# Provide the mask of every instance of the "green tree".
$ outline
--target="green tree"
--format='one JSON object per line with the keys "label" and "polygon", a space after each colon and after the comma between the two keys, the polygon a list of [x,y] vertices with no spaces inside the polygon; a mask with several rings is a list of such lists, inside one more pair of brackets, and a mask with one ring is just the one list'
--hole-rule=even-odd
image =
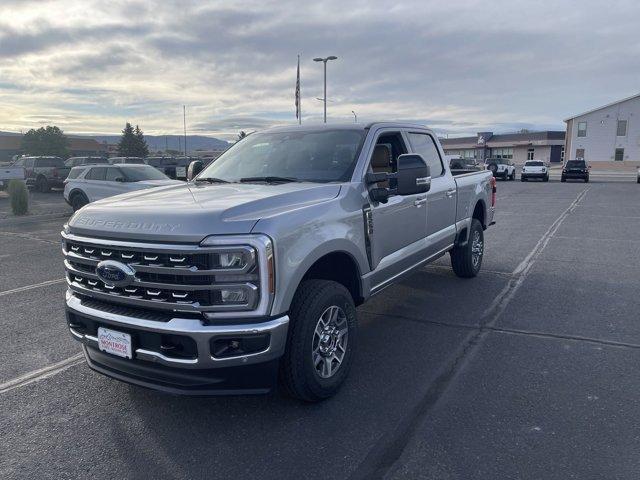
{"label": "green tree", "polygon": [[144,137],[142,130],[136,125],[134,133],[136,138],[138,152],[139,153],[135,156],[144,157],[148,156],[149,152],[148,146]]}
{"label": "green tree", "polygon": [[64,135],[63,131],[56,126],[42,127],[36,130],[34,129],[29,130],[23,137],[22,142],[22,150],[26,155],[43,156],[59,156],[65,158],[69,156],[68,148],[69,142],[68,138]]}
{"label": "green tree", "polygon": [[122,132],[122,136],[118,145],[118,154],[121,156],[146,157],[149,152],[143,133],[138,125],[134,128],[129,122],[127,122]]}

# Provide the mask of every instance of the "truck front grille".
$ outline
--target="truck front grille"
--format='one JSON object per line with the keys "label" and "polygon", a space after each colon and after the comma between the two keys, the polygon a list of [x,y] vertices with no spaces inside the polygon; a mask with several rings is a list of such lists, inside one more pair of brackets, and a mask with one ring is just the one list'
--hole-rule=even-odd
{"label": "truck front grille", "polygon": [[[167,245],[100,240],[63,234],[63,250],[68,287],[77,294],[104,302],[139,308],[191,313],[224,311],[253,310],[259,301],[259,270],[255,250],[249,246],[213,247],[201,247],[197,245]],[[99,262],[111,260],[130,267],[135,273],[125,285],[111,284],[98,275],[97,270]],[[239,253],[247,261],[238,266],[222,267],[221,255],[230,252]],[[226,303],[227,298],[241,298],[239,302]],[[235,297],[228,295],[233,290]]]}

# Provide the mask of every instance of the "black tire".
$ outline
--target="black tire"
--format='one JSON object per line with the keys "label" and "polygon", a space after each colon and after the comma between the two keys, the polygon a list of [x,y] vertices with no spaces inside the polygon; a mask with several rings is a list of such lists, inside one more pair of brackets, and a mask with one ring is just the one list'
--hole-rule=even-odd
{"label": "black tire", "polygon": [[521,182],[523,182],[527,181],[526,177],[521,174]]}
{"label": "black tire", "polygon": [[[337,282],[325,280],[308,280],[301,283],[294,297],[289,313],[290,321],[286,349],[280,365],[280,384],[290,396],[308,402],[317,402],[335,395],[348,375],[352,362],[356,344],[356,312],[354,302],[348,290]],[[342,361],[330,378],[323,378],[314,365],[313,354],[315,331],[322,314],[333,306],[339,307],[344,313],[347,329],[346,347]]]}
{"label": "black tire", "polygon": [[516,173],[515,170],[514,170],[511,175],[510,177],[511,181],[515,181],[516,177]]}
{"label": "black tire", "polygon": [[548,175],[544,177],[543,180],[544,182],[548,182],[549,181],[549,177]]}
{"label": "black tire", "polygon": [[[461,246],[456,246],[450,251],[451,263],[454,272],[458,277],[465,278],[474,278],[479,272],[481,267],[484,250],[483,228],[479,220],[473,218],[468,235],[468,240],[466,244]],[[473,240],[477,233],[481,244],[481,251],[476,263],[474,260],[473,249],[474,244]]]}
{"label": "black tire", "polygon": [[80,192],[76,192],[71,196],[70,201],[72,207],[74,211],[74,212],[79,210],[81,208],[89,203],[89,201],[84,194]]}
{"label": "black tire", "polygon": [[584,179],[585,183],[588,183],[589,181],[589,177],[587,177]]}
{"label": "black tire", "polygon": [[564,182],[562,183],[566,182],[566,179],[563,175],[561,178],[561,182]]}
{"label": "black tire", "polygon": [[48,193],[51,189],[51,188],[48,181],[45,177],[38,177],[36,181],[36,186],[37,190],[43,193]]}

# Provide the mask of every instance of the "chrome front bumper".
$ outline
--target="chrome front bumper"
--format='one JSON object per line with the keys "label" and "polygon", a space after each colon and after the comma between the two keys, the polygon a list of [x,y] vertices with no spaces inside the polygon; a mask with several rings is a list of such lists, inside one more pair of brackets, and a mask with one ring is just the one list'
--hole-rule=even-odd
{"label": "chrome front bumper", "polygon": [[[134,348],[134,361],[152,362],[153,364],[182,369],[210,369],[243,366],[268,362],[277,359],[284,354],[289,320],[287,315],[259,323],[250,323],[215,325],[204,325],[200,320],[192,318],[179,318],[180,314],[166,322],[151,320],[99,310],[83,304],[80,298],[68,290],[66,296],[67,318],[74,316],[85,317],[109,328],[152,333],[162,335],[178,335],[192,339],[197,348],[197,356],[193,358],[174,358],[161,352],[146,348]],[[267,348],[258,352],[229,357],[217,358],[211,352],[211,340],[217,338],[250,336],[268,333],[269,341]],[[98,350],[98,340],[96,336],[79,332],[70,326],[71,335],[90,349]]]}

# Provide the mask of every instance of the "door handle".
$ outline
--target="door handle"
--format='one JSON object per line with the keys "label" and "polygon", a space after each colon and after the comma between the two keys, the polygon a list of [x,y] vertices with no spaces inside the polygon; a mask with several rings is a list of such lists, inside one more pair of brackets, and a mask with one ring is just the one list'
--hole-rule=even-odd
{"label": "door handle", "polygon": [[454,189],[450,189],[446,191],[446,196],[450,198],[456,193],[456,190]]}
{"label": "door handle", "polygon": [[421,205],[426,204],[427,201],[427,197],[425,196],[421,196],[423,197],[418,197],[414,202],[414,206],[415,206],[419,208]]}

